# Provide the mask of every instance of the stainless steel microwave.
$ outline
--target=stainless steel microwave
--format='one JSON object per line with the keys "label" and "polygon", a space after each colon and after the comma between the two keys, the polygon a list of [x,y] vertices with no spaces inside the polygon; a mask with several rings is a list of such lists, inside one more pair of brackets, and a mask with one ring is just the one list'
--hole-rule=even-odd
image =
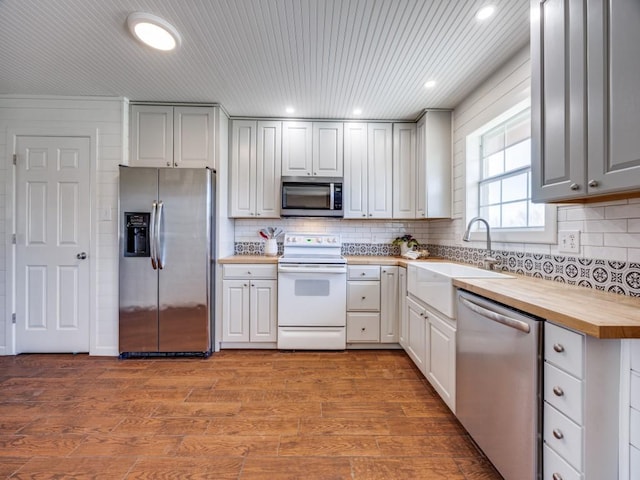
{"label": "stainless steel microwave", "polygon": [[343,217],[342,195],[343,191],[342,178],[332,177],[282,177],[281,200],[281,216],[286,217],[308,216],[321,217]]}

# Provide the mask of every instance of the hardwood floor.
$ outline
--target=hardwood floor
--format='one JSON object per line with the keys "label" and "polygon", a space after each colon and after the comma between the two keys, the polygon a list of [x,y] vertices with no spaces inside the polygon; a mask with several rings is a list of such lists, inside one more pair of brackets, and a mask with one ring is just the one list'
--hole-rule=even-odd
{"label": "hardwood floor", "polygon": [[489,480],[501,478],[473,444],[464,430],[403,351],[294,352],[226,350],[207,359],[119,359],[81,355],[24,355],[0,358],[0,477],[20,479],[34,478],[157,479],[242,479],[286,480],[341,479],[373,480],[410,479]]}

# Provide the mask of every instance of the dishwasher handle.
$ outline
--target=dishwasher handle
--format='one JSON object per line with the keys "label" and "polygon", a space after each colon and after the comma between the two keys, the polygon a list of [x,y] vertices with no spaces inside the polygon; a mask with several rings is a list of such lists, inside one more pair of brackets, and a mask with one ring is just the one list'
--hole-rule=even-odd
{"label": "dishwasher handle", "polygon": [[479,305],[472,301],[462,297],[459,298],[461,303],[474,312],[486,318],[504,325],[518,330],[528,334],[530,331],[530,326],[526,322],[512,318],[502,314],[500,314],[485,307]]}

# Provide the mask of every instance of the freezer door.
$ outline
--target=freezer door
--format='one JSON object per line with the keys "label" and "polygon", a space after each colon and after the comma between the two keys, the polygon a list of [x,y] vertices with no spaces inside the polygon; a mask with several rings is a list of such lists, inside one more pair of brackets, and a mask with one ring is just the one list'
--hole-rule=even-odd
{"label": "freezer door", "polygon": [[153,201],[157,200],[158,170],[154,168],[135,168],[121,167],[119,181],[119,348],[119,352],[156,352],[158,348],[158,326],[157,303],[158,280],[157,271],[153,269],[150,256],[126,255],[132,246],[127,244],[126,227],[127,218],[131,218],[132,214],[148,214],[151,219]]}
{"label": "freezer door", "polygon": [[159,271],[159,352],[209,352],[211,347],[210,336],[209,291],[211,211],[211,172],[206,169],[159,169],[159,186],[160,236],[158,245]]}

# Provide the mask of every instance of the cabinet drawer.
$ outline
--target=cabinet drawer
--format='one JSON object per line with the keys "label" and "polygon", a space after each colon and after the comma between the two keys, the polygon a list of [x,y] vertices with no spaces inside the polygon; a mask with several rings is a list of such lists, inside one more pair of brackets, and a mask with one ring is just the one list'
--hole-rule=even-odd
{"label": "cabinet drawer", "polygon": [[377,266],[367,265],[362,265],[358,266],[348,266],[348,280],[380,280],[380,267],[376,265]]}
{"label": "cabinet drawer", "polygon": [[349,312],[347,314],[347,342],[379,342],[380,322],[380,315],[377,313]]}
{"label": "cabinet drawer", "polygon": [[[581,471],[582,465],[582,428],[577,425],[546,402],[544,402],[544,409],[543,436],[544,443],[550,447],[567,461],[572,466],[579,471]],[[554,433],[561,437],[558,439]]]}
{"label": "cabinet drawer", "polygon": [[581,380],[583,377],[583,347],[584,339],[583,335],[571,331],[548,322],[545,324],[545,360],[551,363]]}
{"label": "cabinet drawer", "polygon": [[640,449],[640,411],[639,411],[631,407],[630,412],[630,443],[636,447]]}
{"label": "cabinet drawer", "polygon": [[223,276],[225,279],[230,278],[244,278],[267,279],[277,279],[277,265],[273,264],[225,264],[223,267]]}
{"label": "cabinet drawer", "polygon": [[582,476],[563,459],[550,448],[546,444],[543,448],[543,480],[553,480],[557,479],[566,480],[580,480]]}
{"label": "cabinet drawer", "polygon": [[634,409],[640,410],[640,373],[634,372],[636,371],[631,371],[630,374],[631,377],[630,382],[630,404]]}
{"label": "cabinet drawer", "polygon": [[583,425],[583,411],[582,382],[545,361],[544,368],[544,400],[552,405],[580,425]]}
{"label": "cabinet drawer", "polygon": [[364,281],[349,281],[347,284],[347,310],[380,311],[380,282]]}

